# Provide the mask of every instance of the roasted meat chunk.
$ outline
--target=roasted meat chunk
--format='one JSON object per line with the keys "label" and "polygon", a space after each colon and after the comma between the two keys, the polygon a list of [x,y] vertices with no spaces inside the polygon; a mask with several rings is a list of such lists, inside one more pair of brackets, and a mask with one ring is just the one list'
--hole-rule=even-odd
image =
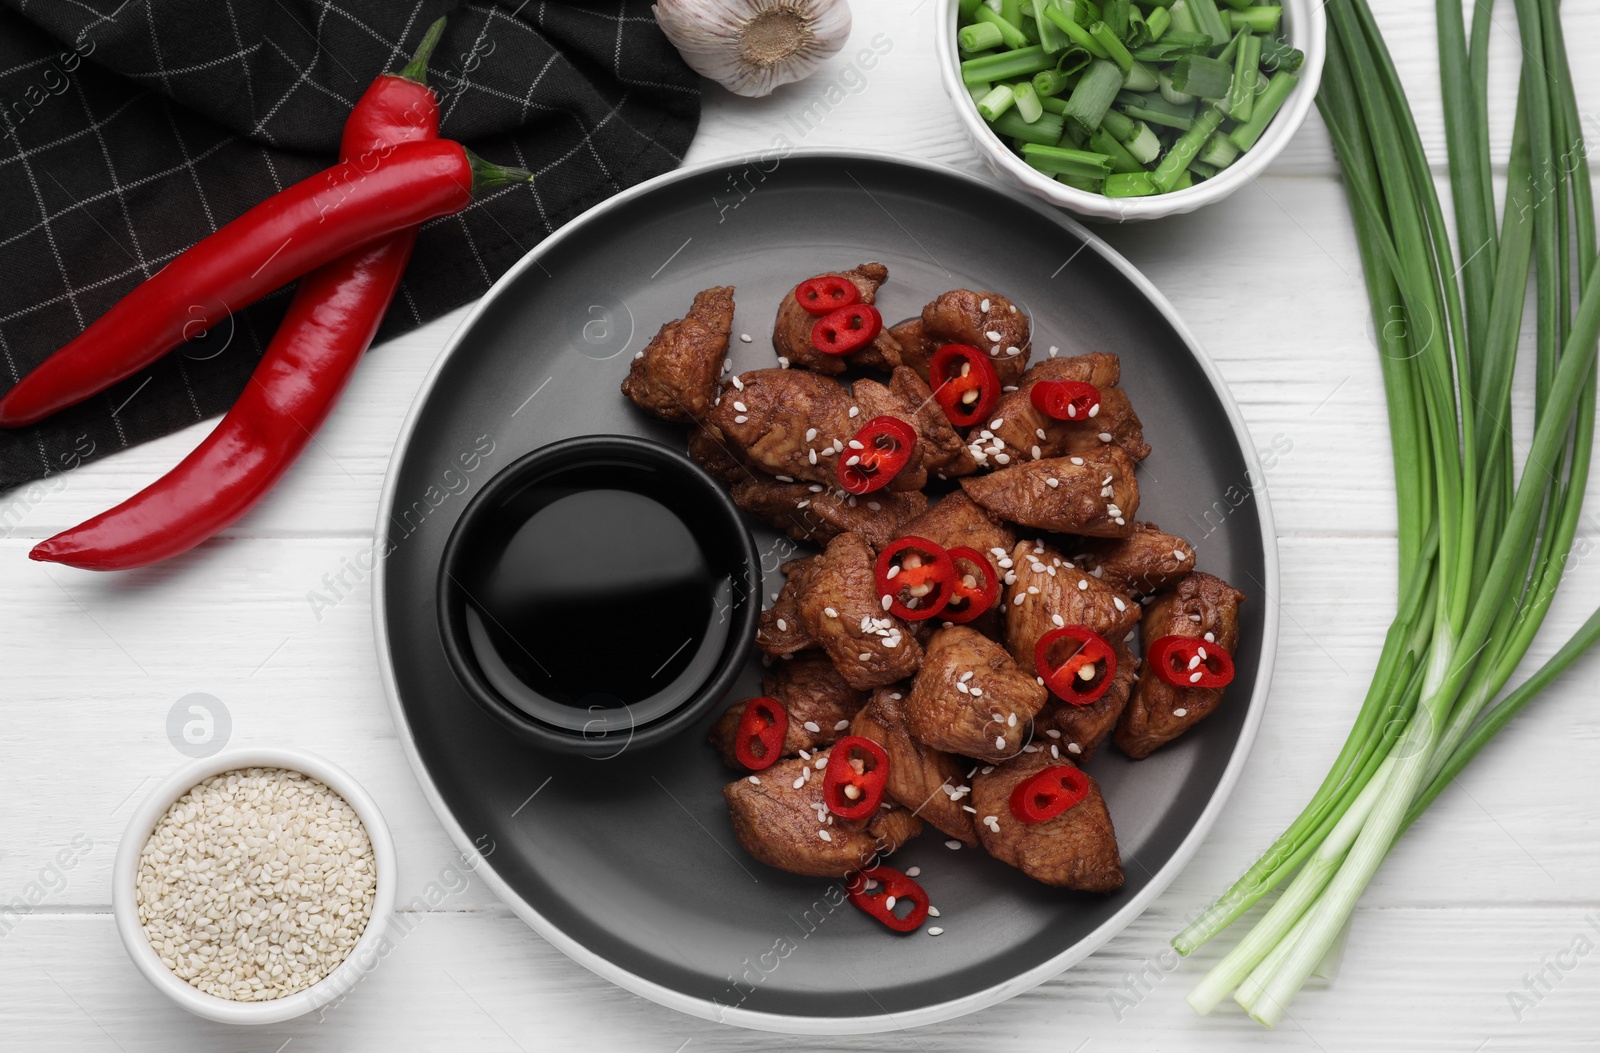
{"label": "roasted meat chunk", "polygon": [[911,369],[926,383],[929,379],[932,355],[938,348],[928,344],[924,336],[921,315],[889,328],[890,335],[899,343],[902,364]]}
{"label": "roasted meat chunk", "polygon": [[917,404],[912,402],[900,391],[872,379],[858,379],[852,386],[851,392],[859,407],[858,424],[863,424],[879,416],[893,417],[912,426],[918,437],[916,447],[907,463],[887,484],[886,489],[893,491],[921,490],[927,484],[928,472],[926,462],[930,454],[936,459],[948,459],[950,451],[935,451],[923,431],[923,422],[918,413]]}
{"label": "roasted meat chunk", "polygon": [[634,360],[621,388],[624,395],[646,412],[668,422],[691,422],[703,419],[711,407],[727,351],[734,311],[733,286],[708,288],[696,295],[687,317],[666,323]]}
{"label": "roasted meat chunk", "polygon": [[1041,637],[1055,628],[1078,625],[1092,630],[1114,646],[1121,644],[1141,616],[1141,606],[1064,558],[1061,553],[1040,540],[1023,540],[1012,550],[1009,571],[1015,580],[1006,585],[1005,629],[1007,646],[1019,665],[1030,671],[1034,670],[1035,650]]}
{"label": "roasted meat chunk", "polygon": [[1048,768],[1069,763],[1051,756],[1047,749],[1038,749],[981,771],[973,779],[972,803],[977,813],[977,831],[983,847],[991,855],[1045,884],[1082,891],[1111,892],[1124,883],[1120,855],[1107,807],[1097,783],[1089,776],[1087,798],[1046,821],[1025,825],[1010,810],[1010,797],[1018,785]]}
{"label": "roasted meat chunk", "polygon": [[1094,454],[1025,461],[991,473],[961,478],[961,486],[973,500],[1000,518],[1037,529],[1099,537],[1125,537],[1134,532],[1133,519],[1139,500],[1134,461],[1119,447],[1108,446]]}
{"label": "roasted meat chunk", "polygon": [[[1147,652],[1154,642],[1166,636],[1192,637],[1218,645],[1231,654],[1239,645],[1238,607],[1247,597],[1224,581],[1204,572],[1193,572],[1156,596],[1146,610],[1141,635]],[[1175,739],[1215,710],[1224,695],[1225,688],[1176,687],[1166,681],[1147,664],[1115,731],[1114,741],[1121,751],[1136,759],[1143,759],[1160,746]]]}
{"label": "roasted meat chunk", "polygon": [[751,471],[745,478],[731,485],[731,494],[738,507],[768,523],[795,540],[825,545],[841,533],[858,532],[878,548],[897,536],[904,524],[927,510],[927,498],[919,491],[895,492],[884,490],[858,496],[817,483],[781,482],[769,475]]}
{"label": "roasted meat chunk", "polygon": [[809,371],[771,368],[747,372],[725,383],[708,419],[726,439],[730,450],[744,462],[779,477],[836,485],[836,458],[860,427],[859,409],[845,388],[835,380]]}
{"label": "roasted meat chunk", "polygon": [[[997,293],[958,289],[944,293],[924,308],[921,315],[923,344],[929,356],[944,344],[963,344],[978,348],[989,356],[1003,385],[1017,385],[1027,367],[1031,349],[1029,320],[1009,299]],[[927,380],[927,368],[925,364],[918,371]]]}
{"label": "roasted meat chunk", "polygon": [[752,472],[743,465],[730,449],[726,441],[718,430],[708,424],[702,423],[690,429],[687,442],[687,452],[689,457],[715,478],[726,484],[735,483],[750,476]]}
{"label": "roasted meat chunk", "polygon": [[909,688],[906,684],[877,689],[853,721],[848,733],[872,740],[883,747],[889,759],[886,792],[895,801],[948,836],[976,845],[977,836],[967,798],[971,793],[966,774],[971,762],[921,744],[909,733],[905,695]]}
{"label": "roasted meat chunk", "polygon": [[978,466],[965,441],[952,425],[924,380],[910,368],[902,366],[894,370],[888,387],[912,410],[907,419],[918,432],[922,465],[929,473],[941,478],[953,478],[974,473]]}
{"label": "roasted meat chunk", "polygon": [[1139,659],[1121,639],[1111,642],[1117,665],[1105,693],[1089,704],[1080,706],[1053,697],[1035,721],[1036,742],[1054,757],[1066,756],[1080,764],[1089,761],[1099,746],[1113,731],[1126,706],[1139,669]]}
{"label": "roasted meat chunk", "polygon": [[1003,760],[1016,754],[1028,738],[1030,722],[1048,700],[1048,691],[1036,681],[1031,669],[1020,668],[1000,645],[967,626],[956,625],[941,629],[931,637],[906,706],[909,728],[919,742],[935,749],[990,761]]}
{"label": "roasted meat chunk", "polygon": [[[811,752],[831,744],[849,731],[851,720],[866,702],[866,694],[847,685],[825,655],[814,651],[774,665],[762,681],[763,693],[784,705],[789,721],[781,756],[793,757],[803,750]],[[740,767],[735,752],[736,733],[746,705],[744,700],[730,706],[713,726],[709,738],[730,767]]]}
{"label": "roasted meat chunk", "polygon": [[883,610],[874,579],[875,550],[863,536],[846,532],[829,543],[799,597],[798,607],[805,632],[826,651],[847,683],[861,690],[886,685],[910,676],[922,660],[922,648],[904,622]]}
{"label": "roasted meat chunk", "polygon": [[1152,523],[1134,522],[1134,534],[1122,539],[1097,539],[1086,542],[1074,557],[1074,561],[1114,589],[1135,596],[1154,595],[1195,567],[1195,552],[1192,545],[1182,537],[1164,532]]}
{"label": "roasted meat chunk", "polygon": [[872,864],[877,855],[891,853],[921,830],[921,821],[904,808],[887,806],[866,820],[847,820],[829,813],[823,795],[824,769],[831,750],[825,750],[806,759],[784,759],[762,771],[727,784],[723,790],[735,836],[743,848],[761,862],[792,873],[822,877],[842,877]]}
{"label": "roasted meat chunk", "polygon": [[[997,521],[959,490],[945,496],[931,509],[903,526],[898,535],[923,537],[947,549],[969,547],[982,554],[988,559],[990,580],[999,581],[1005,572],[1000,567],[1001,560],[1008,560],[1015,541],[1015,534],[1007,525]],[[996,636],[1000,625],[1000,602],[998,598],[994,606],[967,624],[987,635]],[[919,624],[932,627],[940,622],[935,618]],[[976,588],[980,583],[975,577],[966,584]]]}
{"label": "roasted meat chunk", "polygon": [[[830,375],[841,373],[851,366],[889,370],[900,364],[899,344],[888,331],[882,332],[872,344],[849,356],[830,355],[818,350],[811,342],[811,332],[819,317],[808,312],[796,301],[792,288],[780,303],[773,332],[773,344],[778,355],[787,359],[794,365]],[[875,304],[876,290],[887,278],[887,269],[881,263],[865,263],[846,271],[826,272],[818,277],[837,274],[851,281],[859,291],[861,304]]]}
{"label": "roasted meat chunk", "polygon": [[[1117,385],[1121,370],[1117,355],[1106,353],[1094,353],[1068,358],[1045,359],[1028,368],[1016,390],[1002,394],[991,418],[1000,424],[976,430],[970,438],[972,453],[983,464],[994,467],[1040,457],[1050,458],[1073,454],[1092,454],[1107,443],[1119,446],[1136,461],[1148,456],[1151,448],[1144,442],[1142,425],[1125,392]],[[1093,417],[1080,420],[1057,420],[1039,410],[1031,403],[1031,391],[1038,382],[1057,380],[1091,384],[1101,391],[1101,404]]]}
{"label": "roasted meat chunk", "polygon": [[821,556],[810,556],[786,562],[780,569],[785,576],[785,582],[773,606],[763,611],[759,617],[756,638],[757,647],[766,655],[776,657],[797,653],[817,646],[807,633],[799,614],[798,605],[799,598],[820,560]]}

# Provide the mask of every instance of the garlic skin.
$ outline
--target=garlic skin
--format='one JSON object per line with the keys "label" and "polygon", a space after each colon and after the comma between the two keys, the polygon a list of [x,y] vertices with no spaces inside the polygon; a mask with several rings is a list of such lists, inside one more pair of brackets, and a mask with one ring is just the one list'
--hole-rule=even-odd
{"label": "garlic skin", "polygon": [[691,68],[735,93],[747,97],[768,96],[776,87],[808,77],[820,63],[840,50],[849,38],[852,20],[847,0],[659,0],[651,7],[661,28]]}

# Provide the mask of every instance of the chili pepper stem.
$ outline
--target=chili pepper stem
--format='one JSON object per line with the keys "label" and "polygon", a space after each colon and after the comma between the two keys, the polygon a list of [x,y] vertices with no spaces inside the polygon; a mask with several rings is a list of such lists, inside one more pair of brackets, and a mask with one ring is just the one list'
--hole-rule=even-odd
{"label": "chili pepper stem", "polygon": [[500,166],[487,161],[469,149],[463,148],[472,172],[472,191],[474,195],[490,190],[506,186],[532,182],[534,178],[533,174],[521,168]]}
{"label": "chili pepper stem", "polygon": [[427,69],[431,56],[440,40],[447,21],[446,17],[441,17],[430,26],[424,35],[410,62],[393,76],[422,85],[427,85]]}

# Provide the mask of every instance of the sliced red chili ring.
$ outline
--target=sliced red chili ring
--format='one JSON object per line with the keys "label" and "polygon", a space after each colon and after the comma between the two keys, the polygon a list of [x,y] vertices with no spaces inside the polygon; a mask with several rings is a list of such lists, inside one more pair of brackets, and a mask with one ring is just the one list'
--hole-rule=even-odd
{"label": "sliced red chili ring", "polygon": [[1088,776],[1079,769],[1068,765],[1056,765],[1045,769],[1017,785],[1010,796],[1010,812],[1019,822],[1030,825],[1044,822],[1057,816],[1083,801],[1089,795],[1090,785]]}
{"label": "sliced red chili ring", "polygon": [[1092,385],[1081,382],[1057,380],[1043,380],[1035,383],[1030,390],[1030,401],[1036,409],[1055,419],[1064,420],[1086,420],[1098,414],[1101,401],[1101,392]]}
{"label": "sliced red chili ring", "polygon": [[814,277],[800,283],[794,290],[794,296],[799,306],[812,315],[825,315],[837,309],[855,304],[861,300],[858,287],[846,277],[831,274]]}
{"label": "sliced red chili ring", "polygon": [[871,419],[859,430],[840,455],[837,473],[841,487],[849,493],[859,495],[877,490],[887,485],[909,462],[916,448],[917,433],[910,424],[893,416],[880,416]]}
{"label": "sliced red chili ring", "polygon": [[1173,686],[1203,688],[1222,688],[1234,679],[1234,667],[1230,652],[1214,643],[1200,638],[1173,635],[1159,638],[1148,647],[1146,655],[1147,663],[1160,678]]}
{"label": "sliced red chili ring", "polygon": [[[904,933],[916,931],[928,916],[929,900],[926,892],[917,882],[900,871],[886,866],[875,866],[852,875],[846,887],[847,895],[851,903],[892,930]],[[903,916],[896,914],[896,907],[905,901],[911,904],[910,912]],[[869,888],[874,882],[876,887]]]}
{"label": "sliced red chili ring", "polygon": [[832,311],[822,317],[814,324],[811,335],[812,344],[817,350],[830,355],[848,355],[860,350],[872,342],[882,330],[882,317],[875,307],[865,304],[853,304]]}
{"label": "sliced red chili ring", "polygon": [[[954,569],[950,600],[940,613],[944,620],[958,624],[971,622],[993,606],[999,598],[1000,579],[989,559],[982,553],[972,547],[960,546],[946,551]],[[972,575],[964,573],[961,567],[963,561],[975,567],[981,583],[967,584]]]}
{"label": "sliced red chili ring", "polygon": [[747,700],[737,728],[734,749],[736,760],[752,771],[763,770],[777,761],[782,754],[789,723],[789,718],[785,707],[775,699],[763,696]]}
{"label": "sliced red chili ring", "polygon": [[997,372],[987,356],[978,349],[969,345],[949,344],[937,349],[930,363],[930,381],[935,399],[953,426],[968,427],[987,419],[998,401],[1001,387]]}
{"label": "sliced red chili ring", "polygon": [[[1056,696],[1074,705],[1085,706],[1099,699],[1109,687],[1116,669],[1115,652],[1103,637],[1083,625],[1071,625],[1052,630],[1040,638],[1035,650],[1035,671]],[[1052,652],[1062,640],[1079,644],[1072,654],[1059,664],[1052,660]]]}
{"label": "sliced red chili ring", "polygon": [[832,748],[824,773],[823,800],[833,815],[850,820],[866,819],[875,813],[882,801],[889,769],[889,757],[877,742],[860,736],[848,735],[839,739]]}
{"label": "sliced red chili ring", "polygon": [[951,598],[955,581],[955,566],[946,550],[932,541],[916,536],[905,536],[894,541],[880,552],[875,567],[876,587],[887,612],[904,620],[916,621],[931,618],[943,611]]}

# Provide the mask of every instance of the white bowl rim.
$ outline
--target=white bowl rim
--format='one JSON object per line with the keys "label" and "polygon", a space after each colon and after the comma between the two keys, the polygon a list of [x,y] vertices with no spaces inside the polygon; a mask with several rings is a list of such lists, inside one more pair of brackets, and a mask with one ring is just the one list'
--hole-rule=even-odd
{"label": "white bowl rim", "polygon": [[[1086,958],[1143,913],[1187,865],[1224,809],[1241,776],[1265,712],[1277,655],[1279,622],[1275,603],[1264,616],[1260,668],[1242,728],[1214,793],[1194,825],[1150,883],[1097,929],[1062,953],[1022,973],[965,996],[904,1013],[841,1017],[806,1016],[732,1008],[684,993],[631,972],[573,938],[526,901],[494,867],[453,814],[423,761],[400,700],[396,671],[391,659],[384,582],[386,512],[397,492],[402,459],[421,418],[425,402],[470,329],[519,278],[571,238],[581,236],[589,220],[666,184],[750,162],[755,154],[734,154],[679,167],[628,188],[567,222],[519,260],[467,311],[423,379],[398,433],[378,503],[374,533],[379,558],[371,576],[374,638],[380,676],[400,744],[427,801],[460,853],[478,859],[474,872],[529,927],[574,961],[617,986],[686,1015],[755,1030],[787,1034],[852,1035],[896,1031],[952,1019],[1002,1002],[1041,984]],[[788,158],[840,158],[893,163],[938,173],[1006,195],[1069,229],[1145,295],[1194,356],[1217,395],[1245,459],[1247,478],[1262,478],[1261,464],[1247,424],[1220,370],[1170,302],[1143,273],[1104,240],[1072,216],[1048,208],[1039,199],[947,163],[905,156],[887,157],[872,149],[801,148],[784,155]],[[1279,594],[1280,566],[1277,535],[1268,490],[1262,487],[1252,501],[1263,540],[1263,592],[1271,597]]]}
{"label": "white bowl rim", "polygon": [[1318,90],[1326,53],[1326,16],[1323,0],[1279,0],[1294,28],[1291,43],[1305,54],[1299,81],[1284,108],[1275,116],[1254,148],[1213,178],[1185,190],[1145,197],[1115,199],[1070,187],[1033,169],[999,140],[980,117],[959,77],[959,60],[954,47],[957,0],[940,0],[935,43],[942,84],[973,146],[988,164],[998,167],[1029,192],[1083,216],[1116,221],[1139,221],[1186,213],[1225,198],[1266,169],[1286,147],[1308,117]]}
{"label": "white bowl rim", "polygon": [[[395,899],[396,847],[375,801],[349,773],[319,755],[291,747],[245,746],[228,749],[182,766],[157,785],[136,808],[118,846],[112,873],[113,911],[118,933],[134,965],[151,983],[188,1012],[216,1022],[251,1025],[284,1022],[341,999],[376,965],[375,949],[385,936]],[[160,818],[179,797],[209,776],[244,768],[283,768],[320,780],[356,810],[375,853],[376,879],[373,909],[363,932],[344,961],[316,984],[285,997],[259,1002],[231,1001],[200,991],[163,965],[138,922],[135,894],[140,854]]]}

